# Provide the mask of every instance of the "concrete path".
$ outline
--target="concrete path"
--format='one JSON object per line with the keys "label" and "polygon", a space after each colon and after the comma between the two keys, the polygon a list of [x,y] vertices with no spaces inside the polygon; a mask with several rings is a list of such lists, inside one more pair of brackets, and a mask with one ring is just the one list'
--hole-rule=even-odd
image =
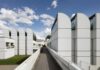
{"label": "concrete path", "polygon": [[35,65],[35,68],[32,70],[62,70],[58,64],[56,62],[49,52],[46,47],[43,47],[41,50],[40,56],[39,57]]}
{"label": "concrete path", "polygon": [[0,70],[13,70],[19,65],[0,65]]}

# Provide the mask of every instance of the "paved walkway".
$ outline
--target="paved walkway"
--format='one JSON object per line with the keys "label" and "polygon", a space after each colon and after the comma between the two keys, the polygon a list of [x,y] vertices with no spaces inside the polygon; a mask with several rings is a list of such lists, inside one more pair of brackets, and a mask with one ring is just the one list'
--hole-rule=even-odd
{"label": "paved walkway", "polygon": [[35,68],[32,70],[62,70],[58,64],[56,62],[49,52],[46,47],[43,47],[41,50],[40,56],[39,57],[35,65]]}
{"label": "paved walkway", "polygon": [[0,70],[13,70],[19,65],[0,65]]}

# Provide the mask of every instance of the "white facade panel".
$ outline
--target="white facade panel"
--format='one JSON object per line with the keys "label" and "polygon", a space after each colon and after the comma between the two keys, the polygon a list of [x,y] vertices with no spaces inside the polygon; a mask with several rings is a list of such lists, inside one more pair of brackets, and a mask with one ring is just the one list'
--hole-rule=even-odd
{"label": "white facade panel", "polygon": [[71,50],[58,50],[58,54],[65,57],[71,57]]}
{"label": "white facade panel", "polygon": [[83,50],[90,51],[90,39],[77,39],[77,50],[81,50],[79,51]]}
{"label": "white facade panel", "polygon": [[5,38],[9,38],[9,30],[7,29],[2,29],[3,33],[3,35]]}
{"label": "white facade panel", "polygon": [[27,54],[32,54],[33,52],[33,48],[32,50],[33,45],[32,40],[33,42],[33,38],[31,37],[33,37],[32,33],[31,35],[27,35]]}
{"label": "white facade panel", "polygon": [[90,57],[90,51],[86,51],[84,50],[82,51],[77,51],[77,56],[84,57],[85,56],[86,57]]}
{"label": "white facade panel", "polygon": [[100,13],[97,13],[96,16],[96,28],[99,29],[100,29]]}
{"label": "white facade panel", "polygon": [[90,38],[90,29],[77,29],[77,38]]}
{"label": "white facade panel", "polygon": [[25,31],[22,29],[17,30],[19,31],[19,55],[25,55]]}
{"label": "white facade panel", "polygon": [[78,66],[82,68],[84,70],[89,70],[90,62],[90,57],[78,57],[77,59],[78,61],[77,62]]}
{"label": "white facade panel", "polygon": [[62,13],[58,13],[57,22],[58,20],[58,28],[71,28],[71,24],[70,19],[66,14]]}
{"label": "white facade panel", "polygon": [[0,49],[0,59],[4,59],[5,54],[4,53],[4,49]]}
{"label": "white facade panel", "polygon": [[51,45],[52,49],[56,51],[57,53],[65,58],[69,58],[67,59],[71,60],[71,23],[70,19],[67,15],[62,13],[58,13],[57,17],[52,29],[51,36]]}
{"label": "white facade panel", "polygon": [[66,29],[58,29],[58,34],[59,32],[58,37],[61,38],[71,38],[71,29],[64,28]]}
{"label": "white facade panel", "polygon": [[73,28],[72,33],[72,39],[73,41],[72,42],[73,46],[72,44],[73,49],[72,47],[73,51],[72,53],[73,57],[72,55],[73,58],[72,58],[75,63],[83,62],[81,63],[85,62],[82,60],[84,60],[88,63],[90,64],[90,22],[87,16],[82,13],[77,13],[72,19],[72,24],[73,22],[72,26],[72,30]]}
{"label": "white facade panel", "polygon": [[14,41],[15,39],[15,53],[17,56],[18,53],[18,49],[19,51],[18,47],[18,43],[17,36],[17,30],[15,29],[10,29],[11,33],[11,37]]}
{"label": "white facade panel", "polygon": [[88,65],[86,64],[90,65],[90,57],[77,57],[77,61],[78,65],[79,63],[83,64],[85,64]]}
{"label": "white facade panel", "polygon": [[86,28],[90,29],[90,21],[88,17],[89,16],[84,15],[86,14],[81,13],[77,13],[77,28],[84,28],[82,29]]}
{"label": "white facade panel", "polygon": [[27,37],[27,54],[31,55],[33,52],[33,48],[32,50],[33,44],[33,31],[30,29],[26,29]]}
{"label": "white facade panel", "polygon": [[96,39],[96,48],[97,46],[96,50],[99,51],[100,51],[100,39]]}
{"label": "white facade panel", "polygon": [[12,57],[15,55],[15,49],[14,48],[12,49],[5,49],[4,52],[5,50],[4,59],[6,59]]}
{"label": "white facade panel", "polygon": [[96,38],[99,38],[100,40],[100,29],[96,29]]}
{"label": "white facade panel", "polygon": [[98,51],[96,51],[96,56],[100,57],[100,50]]}
{"label": "white facade panel", "polygon": [[99,65],[100,65],[100,57],[96,57],[96,64]]}
{"label": "white facade panel", "polygon": [[64,51],[70,50],[71,52],[71,39],[63,38],[59,38],[58,41],[58,50],[66,50]]}

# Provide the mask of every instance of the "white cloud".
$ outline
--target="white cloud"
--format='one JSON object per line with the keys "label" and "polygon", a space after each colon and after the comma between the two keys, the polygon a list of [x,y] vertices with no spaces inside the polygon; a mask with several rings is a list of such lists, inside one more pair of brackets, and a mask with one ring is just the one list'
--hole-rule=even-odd
{"label": "white cloud", "polygon": [[34,13],[36,12],[31,9],[27,7],[24,7],[25,12],[31,14],[36,14]]}
{"label": "white cloud", "polygon": [[47,14],[41,14],[40,16],[40,20],[44,25],[49,27],[53,24],[54,20],[54,17],[51,16]]}
{"label": "white cloud", "polygon": [[55,8],[58,6],[57,1],[58,0],[53,0],[51,4],[52,7]]}
{"label": "white cloud", "polygon": [[35,11],[27,7],[24,7],[23,9],[9,10],[11,9],[1,8],[0,11],[0,20],[2,20],[8,23],[16,24],[17,23],[31,24],[33,24],[33,20],[38,20],[39,19],[38,15],[36,15]]}
{"label": "white cloud", "polygon": [[43,14],[37,15],[35,11],[27,7],[25,7],[21,9],[19,8],[20,9],[16,9],[10,10],[12,9],[1,8],[0,11],[0,28],[10,28],[11,26],[15,28],[19,27],[20,28],[18,24],[19,23],[21,23],[31,25],[34,23],[34,20],[38,20],[43,23],[44,26],[46,27],[43,31],[39,32],[35,32],[38,39],[45,39],[46,36],[51,33],[51,32],[50,28],[54,21],[54,17],[50,15],[46,14]]}
{"label": "white cloud", "polygon": [[52,8],[48,7],[47,10],[50,10]]}
{"label": "white cloud", "polygon": [[9,29],[10,28],[5,25],[7,23],[5,22],[0,20],[0,28],[1,28]]}
{"label": "white cloud", "polygon": [[49,28],[45,28],[43,31],[39,32],[34,31],[35,35],[36,33],[37,39],[41,39],[45,40],[45,37],[50,34],[51,34],[51,29]]}

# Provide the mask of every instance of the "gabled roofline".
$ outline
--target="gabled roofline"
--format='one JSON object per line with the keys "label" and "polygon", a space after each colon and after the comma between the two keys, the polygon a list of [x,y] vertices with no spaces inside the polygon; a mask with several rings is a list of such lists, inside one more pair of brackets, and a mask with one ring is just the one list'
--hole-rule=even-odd
{"label": "gabled roofline", "polygon": [[74,14],[76,15],[72,17],[71,20],[72,22],[77,16],[77,14]]}
{"label": "gabled roofline", "polygon": [[93,19],[96,15],[97,14],[93,14],[93,15],[89,17],[89,19]]}

